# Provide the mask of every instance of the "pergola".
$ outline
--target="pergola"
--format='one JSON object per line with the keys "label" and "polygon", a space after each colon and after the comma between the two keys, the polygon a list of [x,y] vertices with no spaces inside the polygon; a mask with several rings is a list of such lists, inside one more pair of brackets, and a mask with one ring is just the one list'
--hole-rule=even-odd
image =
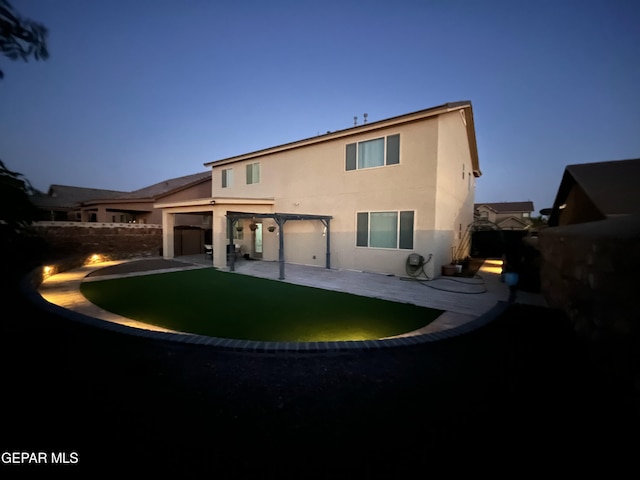
{"label": "pergola", "polygon": [[[273,219],[276,223],[279,229],[279,280],[285,279],[284,245],[284,226],[287,221],[292,220],[320,220],[326,228],[326,268],[330,269],[330,221],[333,216],[309,214],[268,213],[226,212],[229,237],[229,244],[233,245],[233,229],[239,219]],[[235,258],[232,254],[230,257],[230,271],[235,271]]]}

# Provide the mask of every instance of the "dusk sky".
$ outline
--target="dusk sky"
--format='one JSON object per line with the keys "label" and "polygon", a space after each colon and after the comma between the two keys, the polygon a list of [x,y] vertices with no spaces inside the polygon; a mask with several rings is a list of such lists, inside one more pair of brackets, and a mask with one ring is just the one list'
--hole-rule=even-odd
{"label": "dusk sky", "polygon": [[482,175],[477,181],[476,202],[533,201],[536,211],[552,205],[565,165],[640,157],[640,0],[469,1],[447,0],[341,1],[257,1],[227,2],[197,0],[9,0],[21,16],[43,23],[49,30],[50,60],[22,62],[0,57],[5,77],[0,83],[0,158],[9,168],[23,174],[34,187],[45,192],[51,184],[131,191],[168,179],[204,171],[204,163],[351,127],[367,113],[369,123],[451,102],[472,101]]}

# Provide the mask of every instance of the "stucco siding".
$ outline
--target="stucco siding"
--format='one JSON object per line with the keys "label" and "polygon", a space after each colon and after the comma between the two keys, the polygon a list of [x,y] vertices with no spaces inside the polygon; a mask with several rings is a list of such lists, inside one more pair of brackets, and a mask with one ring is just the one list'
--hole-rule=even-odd
{"label": "stucco siding", "polygon": [[203,198],[211,196],[211,182],[207,181],[190,187],[186,189],[175,192],[157,199],[157,202],[165,203],[170,202],[176,202],[195,199],[193,198]]}
{"label": "stucco siding", "polygon": [[437,198],[435,212],[436,218],[435,222],[436,228],[439,233],[437,243],[439,247],[436,263],[442,265],[450,262],[453,256],[461,258],[469,254],[468,235],[468,228],[473,222],[475,191],[475,181],[464,116],[459,111],[439,115],[437,179]]}
{"label": "stucco siding", "polygon": [[[425,111],[356,128],[320,136],[208,163],[212,175],[211,194],[215,202],[213,223],[214,265],[226,265],[225,251],[229,236],[225,216],[228,211],[332,216],[329,232],[321,220],[288,220],[281,231],[268,232],[268,227],[276,222],[270,218],[254,219],[262,225],[262,253],[256,257],[272,261],[279,260],[279,239],[284,239],[284,260],[289,263],[324,266],[326,261],[328,233],[330,237],[331,267],[401,275],[406,275],[406,262],[410,253],[417,253],[429,260],[424,271],[431,277],[439,275],[443,264],[450,262],[458,245],[465,245],[468,227],[473,221],[475,174],[480,172],[477,157],[472,118],[462,116],[457,105],[448,104],[449,111]],[[358,143],[385,138],[384,146],[372,142],[365,145],[374,164],[380,160],[380,152],[384,150],[391,160],[385,159],[384,165],[361,168]],[[248,228],[251,219],[243,219],[242,252],[252,254],[254,233]],[[358,218],[364,214],[369,228],[358,235]],[[254,181],[247,182],[247,165],[260,165],[251,172]],[[357,155],[347,157],[347,146],[352,144]],[[455,252],[461,258],[469,253],[468,246]],[[380,212],[394,212],[395,216],[382,216]],[[470,108],[464,107],[466,114],[471,115]]]}
{"label": "stucco siding", "polygon": [[[433,235],[436,178],[435,171],[437,148],[438,122],[435,117],[417,122],[386,128],[371,132],[277,153],[250,160],[213,168],[213,185],[214,195],[251,198],[274,198],[274,211],[282,213],[295,213],[332,215],[331,228],[331,265],[337,268],[378,271],[388,273],[405,274],[405,258],[414,251],[421,251],[426,258],[433,243]],[[361,212],[414,210],[414,250],[380,249],[356,246],[356,213]],[[285,262],[324,266],[326,245],[322,223],[318,221],[286,222]],[[400,164],[346,171],[346,144],[388,136],[400,133]],[[278,259],[278,243],[271,238],[276,235],[264,229],[264,259]],[[246,164],[260,162],[260,183],[246,185]],[[233,168],[233,185],[222,189],[222,169]]]}

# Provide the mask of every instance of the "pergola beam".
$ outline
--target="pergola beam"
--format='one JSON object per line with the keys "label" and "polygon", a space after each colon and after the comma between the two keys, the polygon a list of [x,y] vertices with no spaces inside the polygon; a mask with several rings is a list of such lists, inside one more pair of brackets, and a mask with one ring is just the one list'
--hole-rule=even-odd
{"label": "pergola beam", "polygon": [[[279,230],[279,250],[278,254],[279,262],[279,280],[285,280],[284,243],[284,225],[289,220],[320,220],[326,229],[326,268],[330,270],[330,220],[334,217],[325,215],[305,214],[269,213],[227,212],[227,224],[229,235],[229,244],[233,246],[233,227],[239,219],[263,219],[268,218],[274,220],[278,226]],[[235,271],[235,259],[233,254],[230,259],[230,271]]]}

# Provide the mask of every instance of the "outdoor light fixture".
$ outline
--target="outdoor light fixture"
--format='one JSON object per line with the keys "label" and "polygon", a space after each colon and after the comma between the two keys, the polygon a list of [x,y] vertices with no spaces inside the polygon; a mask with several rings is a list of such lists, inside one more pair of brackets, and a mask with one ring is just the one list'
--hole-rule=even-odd
{"label": "outdoor light fixture", "polygon": [[55,267],[53,266],[44,266],[42,274],[43,276],[43,280],[51,276],[55,273]]}
{"label": "outdoor light fixture", "polygon": [[103,261],[102,256],[98,254],[93,254],[87,258],[85,262],[85,265],[89,265],[99,263],[102,261]]}
{"label": "outdoor light fixture", "polygon": [[488,272],[500,275],[503,269],[503,261],[498,259],[487,259],[481,267],[481,271]]}

